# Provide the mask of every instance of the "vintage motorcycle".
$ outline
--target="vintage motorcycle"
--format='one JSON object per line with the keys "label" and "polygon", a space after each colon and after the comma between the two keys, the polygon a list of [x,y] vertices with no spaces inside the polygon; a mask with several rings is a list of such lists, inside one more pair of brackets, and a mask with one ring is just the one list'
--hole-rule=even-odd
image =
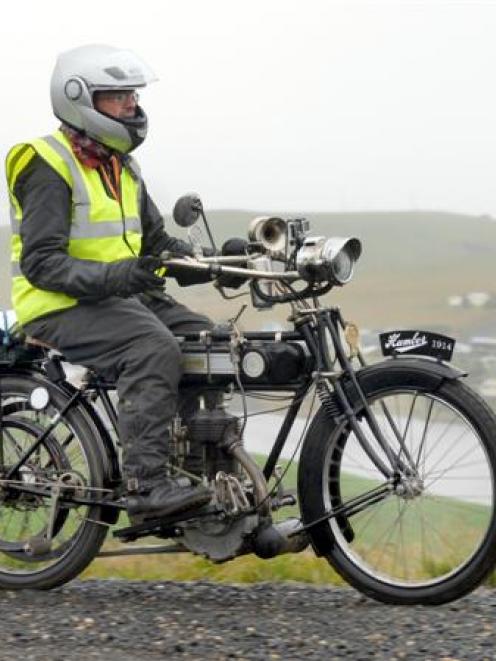
{"label": "vintage motorcycle", "polygon": [[[367,366],[360,349],[357,326],[344,321],[339,308],[321,305],[321,296],[350,281],[362,247],[356,238],[329,238],[309,235],[309,223],[305,219],[257,218],[250,225],[249,240],[205,257],[196,234],[202,220],[215,247],[199,198],[185,195],[174,207],[175,221],[188,229],[197,257],[180,259],[163,253],[163,264],[180,279],[190,273],[213,279],[221,294],[247,281],[253,305],[260,308],[288,303],[293,330],[240,332],[236,319],[211,331],[181,334],[184,374],[180,387],[181,405],[171,428],[170,463],[163,469],[187,483],[201,482],[212,490],[212,502],[200,510],[122,527],[115,524],[125,509],[116,429],[115,386],[89,370],[77,387],[67,380],[62,355],[4,331],[0,370],[0,588],[49,589],[75,578],[95,557],[141,553],[192,552],[220,563],[251,552],[262,558],[302,551],[309,545],[357,589],[379,601],[401,604],[440,604],[461,597],[482,582],[496,561],[495,484],[496,458],[496,419],[488,405],[462,381],[463,374],[448,364],[454,347],[453,339],[419,330],[382,333],[381,346],[386,359]],[[287,411],[277,434],[268,424],[264,433],[270,452],[261,468],[244,448],[243,437],[248,417],[266,413],[260,399]],[[297,494],[284,488],[285,471],[277,464],[301,408],[307,421],[292,456],[298,456]],[[156,542],[150,547],[116,545],[108,550],[100,549],[109,532],[124,544],[150,535]],[[284,509],[298,504],[300,517],[281,517]],[[242,413],[233,413],[233,395],[241,403]],[[164,546],[156,538],[173,540]]]}

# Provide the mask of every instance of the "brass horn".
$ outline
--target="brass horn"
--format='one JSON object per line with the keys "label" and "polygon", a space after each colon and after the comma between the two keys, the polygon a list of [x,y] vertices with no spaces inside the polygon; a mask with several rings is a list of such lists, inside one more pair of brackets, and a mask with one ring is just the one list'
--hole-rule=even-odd
{"label": "brass horn", "polygon": [[271,252],[285,252],[287,229],[286,223],[283,219],[276,217],[261,216],[254,219],[250,223],[248,232],[249,240],[262,244],[263,247]]}

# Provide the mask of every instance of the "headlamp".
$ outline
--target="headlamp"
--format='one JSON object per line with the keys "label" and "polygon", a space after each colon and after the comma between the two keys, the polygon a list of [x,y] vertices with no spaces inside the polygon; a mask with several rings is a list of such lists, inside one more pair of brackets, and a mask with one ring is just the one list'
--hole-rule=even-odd
{"label": "headlamp", "polygon": [[296,257],[296,267],[302,278],[308,281],[328,282],[334,285],[342,286],[351,280],[354,269],[354,265],[361,253],[361,242],[356,238],[343,238],[339,237],[327,239],[323,237],[306,237]]}

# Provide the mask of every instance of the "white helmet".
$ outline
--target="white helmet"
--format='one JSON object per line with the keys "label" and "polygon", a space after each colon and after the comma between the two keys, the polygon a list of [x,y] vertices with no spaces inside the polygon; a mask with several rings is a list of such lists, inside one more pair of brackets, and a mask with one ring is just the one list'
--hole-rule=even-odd
{"label": "white helmet", "polygon": [[121,153],[128,153],[144,141],[147,133],[147,116],[141,107],[137,105],[135,118],[116,118],[96,110],[93,101],[93,96],[96,91],[112,90],[132,90],[143,87],[157,78],[147,65],[131,51],[104,45],[87,45],[59,54],[51,81],[51,97],[53,112],[64,123],[83,132],[93,139]]}

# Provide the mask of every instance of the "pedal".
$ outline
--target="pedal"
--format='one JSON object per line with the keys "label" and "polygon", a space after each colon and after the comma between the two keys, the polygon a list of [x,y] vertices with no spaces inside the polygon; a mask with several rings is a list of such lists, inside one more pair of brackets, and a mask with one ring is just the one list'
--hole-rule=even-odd
{"label": "pedal", "polygon": [[131,542],[137,540],[138,538],[150,535],[172,537],[176,536],[176,529],[172,527],[166,530],[160,520],[149,520],[143,523],[116,530],[113,533],[113,537],[118,539],[123,542]]}
{"label": "pedal", "polygon": [[171,537],[178,536],[174,526],[179,523],[205,516],[218,513],[218,508],[214,505],[208,505],[203,508],[183,511],[171,516],[153,519],[148,519],[140,523],[114,531],[112,535],[124,542],[133,541],[140,537],[153,534],[162,536]]}

